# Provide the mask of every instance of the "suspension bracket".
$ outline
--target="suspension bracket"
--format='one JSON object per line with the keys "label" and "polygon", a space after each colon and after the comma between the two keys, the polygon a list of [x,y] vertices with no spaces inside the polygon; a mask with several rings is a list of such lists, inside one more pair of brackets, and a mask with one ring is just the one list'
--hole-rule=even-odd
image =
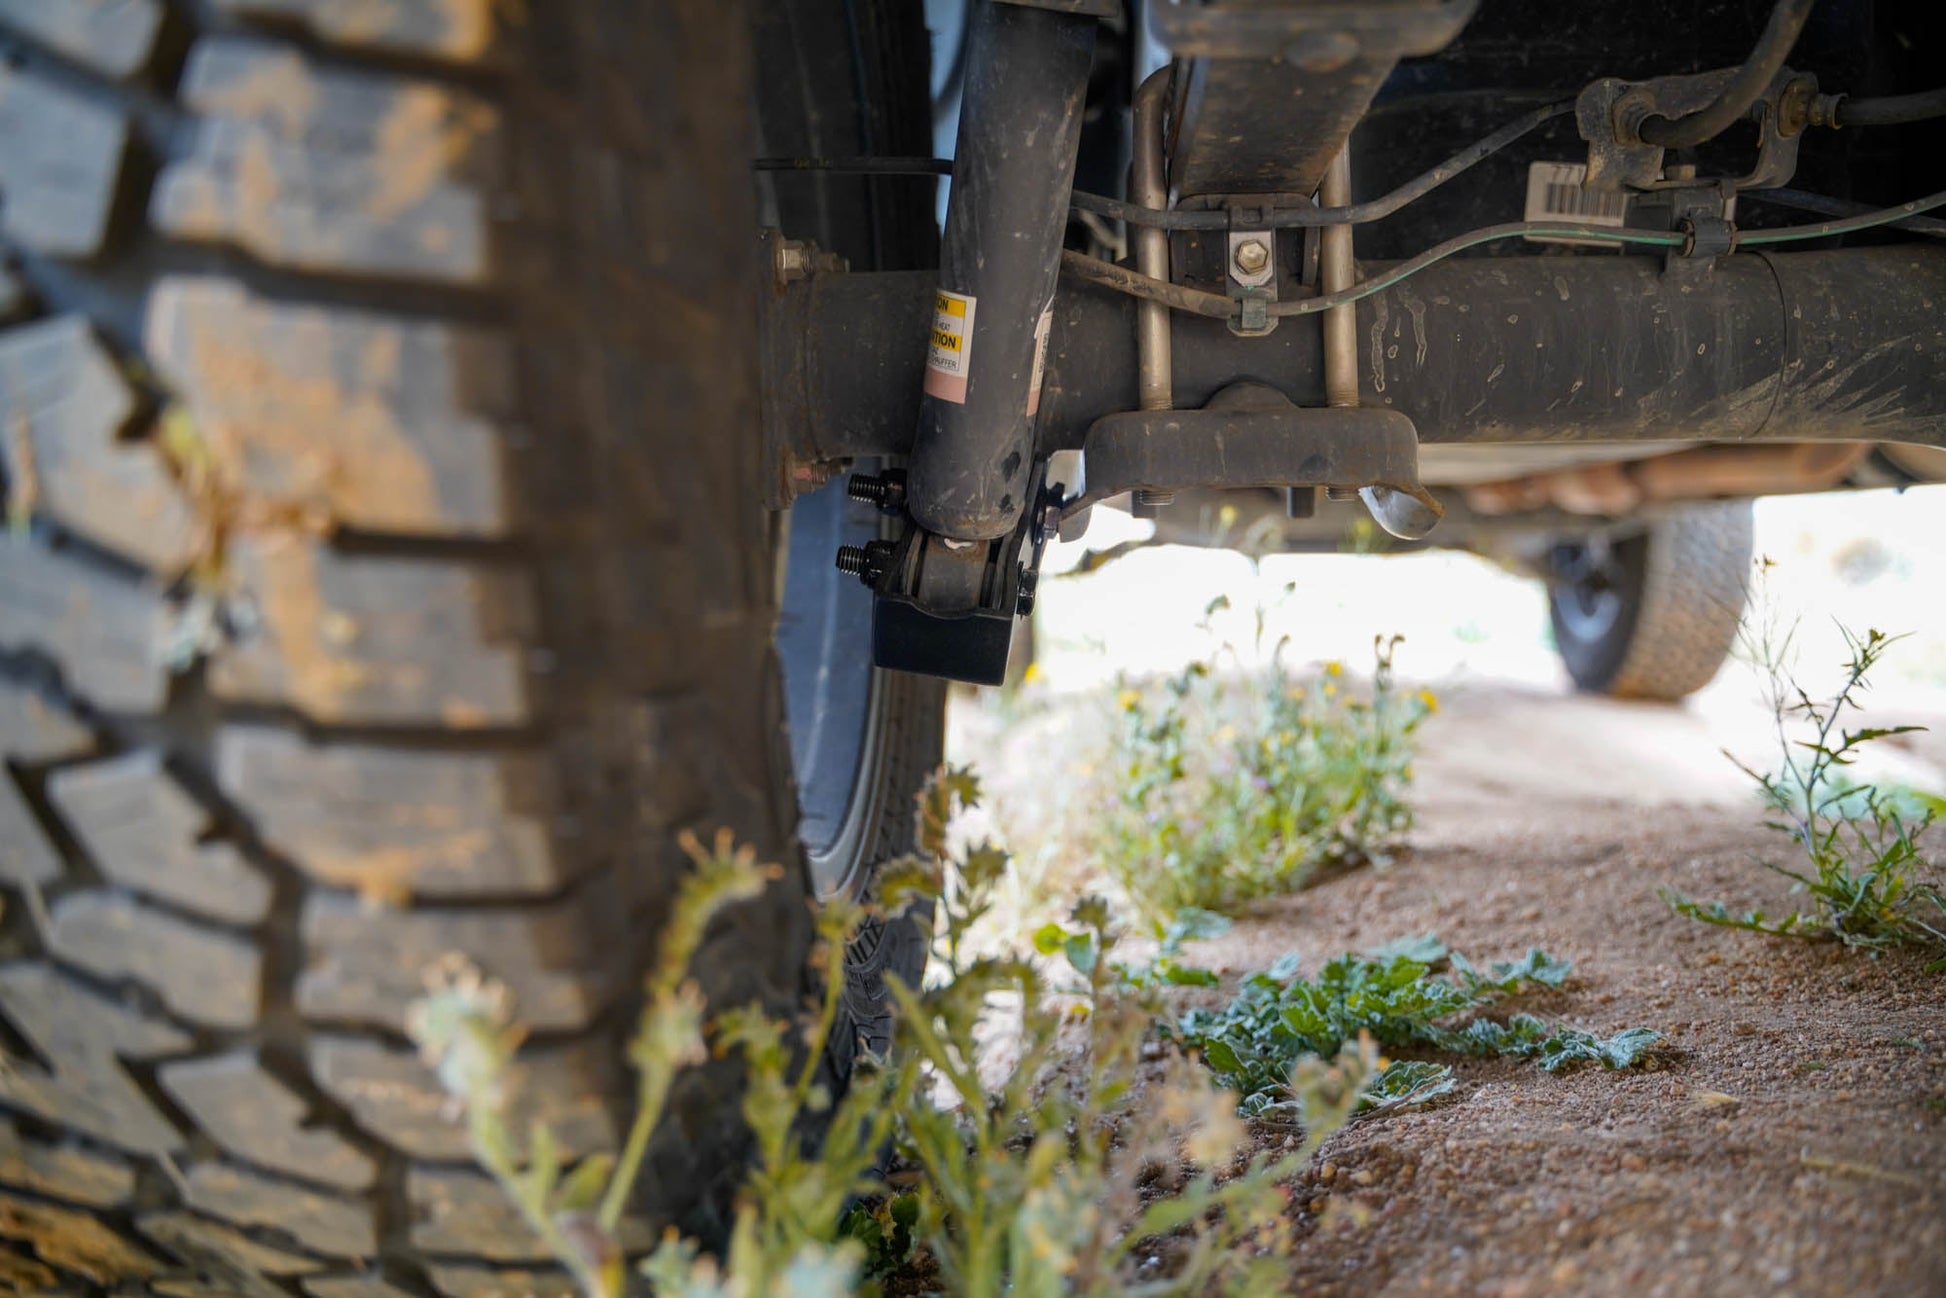
{"label": "suspension bracket", "polygon": [[1004,680],[1015,618],[1031,613],[1045,544],[1057,533],[1064,502],[1062,484],[1045,484],[1045,469],[1035,469],[1031,505],[1011,532],[992,541],[955,541],[924,530],[904,511],[905,479],[901,472],[852,477],[849,492],[904,520],[898,537],[840,549],[835,562],[840,570],[856,576],[873,591],[872,656],[877,667],[993,686]]}

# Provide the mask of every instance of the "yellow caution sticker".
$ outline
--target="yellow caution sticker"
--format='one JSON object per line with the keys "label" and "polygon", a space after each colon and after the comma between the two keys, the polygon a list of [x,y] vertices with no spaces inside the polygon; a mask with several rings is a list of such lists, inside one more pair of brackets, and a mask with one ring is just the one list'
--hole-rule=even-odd
{"label": "yellow caution sticker", "polygon": [[936,398],[961,404],[966,402],[976,298],[943,290],[936,292],[924,386],[925,393]]}

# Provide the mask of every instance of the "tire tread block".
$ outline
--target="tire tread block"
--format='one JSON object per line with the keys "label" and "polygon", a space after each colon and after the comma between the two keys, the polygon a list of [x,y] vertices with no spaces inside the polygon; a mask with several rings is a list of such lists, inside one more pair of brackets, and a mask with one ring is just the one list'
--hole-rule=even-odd
{"label": "tire tread block", "polygon": [[18,276],[4,265],[0,263],[0,323],[9,323],[26,313],[31,304],[29,292]]}
{"label": "tire tread block", "polygon": [[184,568],[202,547],[203,531],[153,443],[120,443],[118,433],[134,413],[135,402],[128,385],[83,316],[67,315],[19,326],[0,335],[0,466],[15,486],[16,500],[67,528],[166,577]]}
{"label": "tire tread block", "polygon": [[64,896],[54,904],[47,940],[50,951],[66,964],[107,980],[129,979],[154,991],[173,1014],[190,1022],[219,1029],[238,1030],[250,1027],[258,1017],[262,959],[255,943],[194,924],[121,895],[95,891]]}
{"label": "tire tread block", "polygon": [[166,771],[156,751],[139,750],[111,760],[59,770],[48,781],[49,799],[108,880],[224,924],[255,924],[267,915],[273,897],[270,882],[229,842],[199,842],[210,816]]}
{"label": "tire tread block", "polygon": [[161,708],[169,681],[162,654],[170,626],[166,602],[154,586],[125,578],[70,552],[53,552],[32,537],[9,534],[0,537],[0,605],[9,615],[0,622],[0,648],[41,654],[60,665],[66,685],[89,703],[110,711],[151,712]]}
{"label": "tire tread block", "polygon": [[92,744],[91,732],[66,712],[31,689],[0,679],[0,749],[9,760],[24,762],[45,762],[76,756],[86,751]]}
{"label": "tire tread block", "polygon": [[80,258],[100,252],[107,237],[110,212],[127,140],[127,124],[118,112],[29,70],[0,65],[0,189],[9,199],[0,212],[0,230],[30,249],[49,257]]}
{"label": "tire tread block", "polygon": [[481,1173],[413,1166],[408,1173],[405,1193],[413,1213],[412,1244],[428,1253],[474,1257],[501,1262],[546,1261],[552,1256],[548,1246],[528,1225],[517,1206],[495,1182]]}
{"label": "tire tread block", "polygon": [[[466,1126],[436,1077],[415,1052],[352,1036],[324,1035],[312,1038],[308,1066],[316,1084],[351,1113],[361,1128],[411,1158],[442,1162],[469,1162],[474,1156]],[[508,1085],[506,1119],[511,1130],[526,1131],[535,1122],[546,1122],[564,1159],[618,1148],[620,1141],[612,1115],[601,1097],[615,1092],[614,1069],[604,1066],[597,1051],[587,1046],[550,1049],[529,1046],[519,1054]]]}
{"label": "tire tread block", "polygon": [[65,1285],[54,1271],[36,1259],[27,1245],[12,1241],[0,1241],[0,1292],[33,1296],[39,1298],[68,1298],[81,1292],[77,1286]]}
{"label": "tire tread block", "polygon": [[17,887],[46,885],[61,877],[63,868],[60,856],[44,833],[30,806],[14,785],[12,775],[0,767],[0,881]]}
{"label": "tire tread block", "polygon": [[0,1119],[0,1183],[92,1208],[110,1208],[126,1203],[135,1191],[135,1172],[121,1161],[76,1145],[54,1145],[20,1134],[12,1124]]}
{"label": "tire tread block", "polygon": [[[190,1265],[215,1272],[219,1278],[226,1273],[260,1281],[263,1276],[287,1277],[304,1275],[323,1269],[322,1261],[256,1241],[242,1232],[184,1211],[149,1212],[138,1219],[137,1227],[151,1241]],[[219,1287],[212,1287],[205,1292],[225,1292]]]}
{"label": "tire tread block", "polygon": [[164,1271],[160,1261],[143,1248],[130,1241],[90,1213],[46,1205],[0,1193],[0,1236],[27,1241],[44,1262],[105,1287],[148,1278]]}
{"label": "tire tread block", "polygon": [[[414,1165],[407,1173],[406,1196],[415,1217],[410,1236],[415,1247],[431,1254],[469,1256],[492,1262],[515,1263],[551,1260],[552,1255],[546,1243],[528,1225],[516,1204],[494,1180],[480,1172]],[[616,1234],[624,1251],[633,1254],[652,1246],[655,1236],[640,1219],[624,1218]]]}
{"label": "tire tread block", "polygon": [[550,768],[534,758],[488,753],[425,753],[358,743],[313,744],[288,731],[270,727],[230,726],[219,732],[216,748],[218,779],[227,795],[248,808],[264,841],[319,882],[384,900],[530,895],[552,892],[574,879],[552,849],[538,803],[550,801]]}
{"label": "tire tread block", "polygon": [[495,1268],[479,1266],[433,1264],[428,1267],[429,1278],[435,1289],[448,1298],[578,1298],[579,1290],[567,1271],[556,1269]]}
{"label": "tire tread block", "polygon": [[158,1154],[176,1151],[184,1145],[182,1135],[127,1076],[119,1060],[144,1060],[185,1051],[192,1044],[189,1036],[89,992],[43,964],[19,963],[0,968],[0,1013],[50,1067],[18,1061],[0,1072],[0,1099],[17,1108],[91,1138],[135,1153]]}
{"label": "tire tread block", "polygon": [[75,62],[113,78],[126,78],[143,67],[152,52],[163,15],[160,0],[0,0],[0,20]]}
{"label": "tire tread block", "polygon": [[300,21],[321,40],[350,47],[375,49],[461,63],[477,62],[490,54],[495,34],[495,0],[214,0],[220,9],[243,16]]}
{"label": "tire tread block", "polygon": [[293,707],[314,721],[330,724],[417,724],[460,728],[522,725],[530,718],[522,641],[532,633],[532,593],[515,571],[448,560],[339,554],[314,541],[288,536],[251,536],[233,541],[228,556],[236,591],[253,613],[255,625],[212,655],[209,677],[213,693],[227,700]]}
{"label": "tire tread block", "polygon": [[353,309],[265,302],[230,279],[207,276],[170,276],[149,297],[144,329],[148,355],[182,401],[186,427],[246,523],[256,517],[403,535],[497,537],[511,530],[506,459],[513,407],[508,340],[492,330]]}
{"label": "tire tread block", "polygon": [[186,1202],[193,1209],[241,1227],[265,1227],[277,1230],[308,1250],[341,1258],[370,1258],[377,1254],[377,1236],[371,1208],[364,1203],[275,1180],[228,1164],[201,1163],[188,1170]]}
{"label": "tire tread block", "polygon": [[353,1274],[307,1277],[301,1281],[302,1289],[313,1298],[417,1298],[417,1296],[387,1283],[382,1278],[372,1275]]}
{"label": "tire tread block", "polygon": [[189,151],[164,168],[149,208],[154,225],[178,238],[236,244],[271,265],[298,270],[416,278],[467,284],[488,278],[486,181],[496,172],[497,112],[472,95],[431,82],[316,67],[297,49],[260,40],[220,36],[206,39],[192,49],[181,87],[185,107],[198,114]]}
{"label": "tire tread block", "polygon": [[585,1028],[623,988],[630,942],[640,941],[624,901],[609,876],[600,876],[560,901],[526,910],[391,909],[344,894],[313,893],[306,901],[300,926],[308,963],[298,978],[296,998],[301,1013],[318,1022],[367,1024],[404,1032],[408,1006],[424,995],[426,972],[457,954],[510,988],[518,1020],[534,1032],[572,1031]]}
{"label": "tire tread block", "polygon": [[270,1075],[250,1052],[242,1051],[218,1057],[166,1064],[159,1070],[162,1087],[224,1151],[241,1161],[304,1181],[347,1191],[363,1190],[372,1184],[377,1173],[371,1159],[327,1127],[307,1125],[309,1115],[307,1103]]}

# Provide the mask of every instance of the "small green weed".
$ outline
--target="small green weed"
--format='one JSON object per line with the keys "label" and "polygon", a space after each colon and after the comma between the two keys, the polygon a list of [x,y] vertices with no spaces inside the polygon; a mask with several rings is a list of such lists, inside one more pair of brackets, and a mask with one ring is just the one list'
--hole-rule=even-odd
{"label": "small green weed", "polygon": [[1386,861],[1413,818],[1404,794],[1410,781],[1414,732],[1437,705],[1429,691],[1402,691],[1392,671],[1397,637],[1375,640],[1375,664],[1369,697],[1359,697],[1350,687],[1341,664],[1329,662],[1312,686],[1300,685],[1274,654],[1270,669],[1231,694],[1202,661],[1167,681],[1156,700],[1130,688],[1122,693],[1123,729],[1109,770],[1115,782],[1114,802],[1097,840],[1097,854],[1136,906],[1165,918],[1189,907],[1226,912],[1254,898],[1297,888],[1322,864]]}
{"label": "small green weed", "polygon": [[913,1233],[917,1222],[920,1203],[917,1194],[904,1193],[877,1197],[857,1203],[846,1213],[841,1226],[841,1233],[859,1242],[864,1248],[864,1274],[873,1277],[882,1277],[896,1272],[911,1259],[916,1242]]}
{"label": "small green weed", "polygon": [[[1497,1021],[1478,1012],[1528,988],[1559,988],[1571,967],[1534,948],[1521,961],[1495,964],[1484,974],[1429,934],[1365,955],[1346,954],[1326,963],[1313,978],[1301,977],[1294,954],[1246,979],[1237,997],[1223,1010],[1186,1010],[1170,1031],[1185,1047],[1197,1050],[1217,1078],[1242,1096],[1242,1112],[1251,1117],[1290,1119],[1302,1111],[1288,1083],[1295,1062],[1304,1057],[1328,1057],[1361,1032],[1387,1048],[1420,1048],[1471,1056],[1527,1056],[1552,1072],[1586,1060],[1617,1069],[1635,1064],[1662,1037],[1652,1029],[1632,1028],[1603,1039],[1577,1029],[1552,1026],[1525,1012]],[[1359,1109],[1386,1108],[1422,1102],[1453,1088],[1450,1068],[1425,1061],[1398,1061],[1373,1076],[1359,1098]],[[1460,1027],[1445,1024],[1467,1013],[1477,1015]]]}
{"label": "small green weed", "polygon": [[1919,844],[1941,806],[1940,799],[1907,790],[1885,790],[1851,779],[1848,770],[1868,744],[1922,727],[1845,727],[1845,714],[1858,711],[1869,673],[1899,638],[1871,629],[1862,638],[1843,629],[1848,652],[1841,683],[1830,696],[1815,699],[1792,678],[1788,667],[1790,635],[1766,631],[1753,638],[1754,657],[1766,673],[1779,750],[1779,768],[1763,774],[1737,763],[1758,785],[1767,810],[1778,817],[1765,823],[1786,836],[1802,851],[1802,865],[1762,864],[1794,881],[1793,891],[1809,896],[1811,905],[1774,918],[1755,908],[1736,913],[1722,901],[1697,901],[1666,887],[1660,894],[1677,912],[1702,922],[1781,936],[1834,939],[1854,948],[1877,949],[1905,943],[1946,949],[1946,892]]}

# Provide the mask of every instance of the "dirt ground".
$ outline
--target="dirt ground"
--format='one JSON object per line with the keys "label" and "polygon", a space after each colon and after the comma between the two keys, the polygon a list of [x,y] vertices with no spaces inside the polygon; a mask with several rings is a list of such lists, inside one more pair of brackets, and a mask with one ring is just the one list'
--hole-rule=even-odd
{"label": "dirt ground", "polygon": [[[1195,949],[1202,963],[1236,975],[1298,949],[1310,968],[1333,954],[1431,930],[1474,960],[1514,958],[1536,944],[1576,965],[1566,989],[1523,1002],[1539,1014],[1600,1031],[1651,1025],[1668,1037],[1655,1071],[1545,1073],[1526,1061],[1460,1061],[1458,1092],[1428,1110],[1355,1122],[1328,1142],[1297,1192],[1293,1291],[1320,1294],[1946,1294],[1946,975],[1925,973],[1926,958],[1897,954],[1873,959],[1837,948],[1706,927],[1674,915],[1655,895],[1660,885],[1778,912],[1790,908],[1782,880],[1752,862],[1790,844],[1762,828],[1750,790],[1717,750],[1723,734],[1687,709],[1599,701],[1510,686],[1477,685],[1450,692],[1424,735],[1411,851],[1391,869],[1357,871],[1254,909],[1224,938]],[[1031,783],[1010,782],[999,746],[1060,747],[1058,709],[1034,708],[1024,728],[963,723],[960,754],[998,776],[999,819],[1032,797]],[[1946,733],[1912,739],[1907,759],[1946,768]]]}

